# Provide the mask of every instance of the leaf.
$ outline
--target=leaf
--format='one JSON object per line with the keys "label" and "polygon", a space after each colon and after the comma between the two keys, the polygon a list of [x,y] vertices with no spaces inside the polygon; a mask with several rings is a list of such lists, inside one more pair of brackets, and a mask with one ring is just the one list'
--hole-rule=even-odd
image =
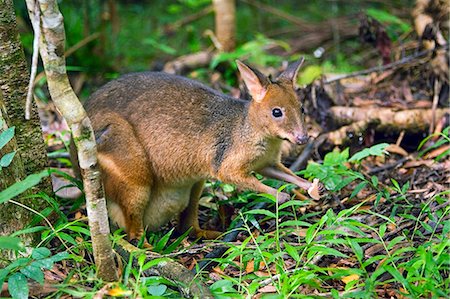
{"label": "leaf", "polygon": [[382,239],[386,231],[387,226],[386,223],[382,223],[379,228],[379,234]]}
{"label": "leaf", "polygon": [[367,182],[363,181],[364,182],[359,183],[355,188],[351,194],[350,197],[351,198],[355,197],[367,184]]}
{"label": "leaf", "polygon": [[17,237],[7,236],[0,236],[0,249],[20,250],[21,250],[25,247],[24,246],[21,242],[21,239]]}
{"label": "leaf", "polygon": [[0,167],[8,167],[11,163],[16,153],[16,151],[14,151],[9,153],[8,153],[3,156],[0,160]]}
{"label": "leaf", "polygon": [[411,30],[411,25],[410,25],[402,20],[396,16],[386,11],[373,8],[369,8],[366,12],[367,14],[382,23],[387,23],[394,24],[398,25],[401,30],[403,33],[407,32]]}
{"label": "leaf", "polygon": [[350,274],[352,275],[345,276],[341,278],[342,279],[340,280],[346,284],[350,283],[351,282],[359,279],[361,277],[357,274]]}
{"label": "leaf", "polygon": [[41,247],[33,249],[32,254],[32,258],[37,260],[46,258],[50,256],[51,255],[51,251],[48,249],[44,247]]}
{"label": "leaf", "polygon": [[11,199],[27,190],[32,187],[36,185],[40,182],[42,178],[46,177],[50,174],[48,170],[45,170],[39,173],[30,175],[26,177],[23,181],[17,182],[4,190],[0,192],[0,203],[2,203],[10,199]]}
{"label": "leaf", "polygon": [[110,296],[115,297],[124,297],[133,295],[131,290],[125,290],[121,288],[121,287],[117,285],[109,290],[108,290],[107,294]]}
{"label": "leaf", "polygon": [[28,298],[29,290],[26,277],[23,274],[19,273],[14,273],[8,280],[8,290],[13,299],[26,299]]}
{"label": "leaf", "polygon": [[275,212],[274,214],[273,212],[266,210],[260,209],[256,209],[254,210],[246,211],[245,214],[249,214],[258,215],[258,214],[265,215],[272,218],[276,218]]}
{"label": "leaf", "polygon": [[284,244],[286,251],[296,262],[300,262],[300,257],[298,252],[296,248],[288,243],[286,241]]}
{"label": "leaf", "polygon": [[317,223],[316,223],[312,225],[307,229],[305,239],[306,244],[308,244],[312,242],[314,237],[315,237],[315,230],[319,224]]}
{"label": "leaf", "polygon": [[24,268],[20,269],[20,272],[26,276],[27,277],[36,281],[42,285],[44,282],[44,275],[41,269],[35,265],[33,264],[30,265]]}
{"label": "leaf", "polygon": [[11,127],[0,133],[0,149],[1,149],[14,137],[15,127]]}
{"label": "leaf", "polygon": [[48,258],[48,260],[52,261],[53,262],[58,262],[65,259],[69,258],[69,253],[64,251],[65,252],[60,252]]}
{"label": "leaf", "polygon": [[214,294],[222,294],[234,292],[237,291],[233,288],[233,284],[231,281],[222,279],[224,280],[219,280],[213,283],[210,287],[211,291],[213,291]]}
{"label": "leaf", "polygon": [[390,144],[386,143],[381,143],[373,146],[369,148],[366,148],[354,154],[348,161],[351,162],[358,162],[367,157],[372,156],[381,156],[388,153],[384,149]]}
{"label": "leaf", "polygon": [[372,184],[375,188],[376,186],[377,188],[378,184],[379,181],[377,176],[372,176],[371,179]]}
{"label": "leaf", "polygon": [[362,247],[359,244],[359,243],[352,239],[350,240],[350,244],[358,260],[361,261],[363,260],[364,254]]}
{"label": "leaf", "polygon": [[164,284],[157,284],[155,285],[151,285],[147,287],[147,291],[150,295],[157,296],[163,296],[167,289],[167,286]]}
{"label": "leaf", "polygon": [[173,228],[163,236],[157,243],[154,248],[154,251],[159,252],[161,252],[166,245],[170,238],[174,230],[174,228]]}
{"label": "leaf", "polygon": [[[152,267],[153,267],[159,264],[160,263],[164,263],[171,260],[168,258],[157,258],[152,260],[151,260],[144,264],[142,268],[143,271],[145,271]],[[144,257],[146,256],[144,255],[143,255]]]}

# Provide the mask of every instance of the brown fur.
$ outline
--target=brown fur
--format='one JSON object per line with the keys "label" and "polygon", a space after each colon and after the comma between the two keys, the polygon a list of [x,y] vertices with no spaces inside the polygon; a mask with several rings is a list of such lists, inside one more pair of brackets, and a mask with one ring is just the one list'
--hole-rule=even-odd
{"label": "brown fur", "polygon": [[[304,188],[308,187],[310,183],[297,177],[280,163],[280,146],[283,139],[299,143],[305,135],[301,103],[294,92],[293,83],[300,63],[290,67],[276,82],[271,82],[268,78],[240,63],[239,68],[251,95],[259,100],[246,101],[235,99],[213,90],[198,82],[185,78],[162,73],[149,72],[126,75],[107,84],[91,96],[86,105],[86,109],[92,121],[98,144],[99,160],[102,171],[109,211],[111,219],[126,230],[130,239],[139,238],[145,228],[156,230],[179,214],[179,230],[185,230],[193,226],[194,235],[209,238],[216,238],[219,233],[200,230],[197,217],[199,200],[205,179],[215,178],[228,183],[233,183],[243,188],[276,195],[283,200],[289,199],[288,194],[278,194],[276,190],[261,183],[253,175],[253,171],[292,182]],[[274,106],[284,110],[284,118],[276,121],[271,113]]]}

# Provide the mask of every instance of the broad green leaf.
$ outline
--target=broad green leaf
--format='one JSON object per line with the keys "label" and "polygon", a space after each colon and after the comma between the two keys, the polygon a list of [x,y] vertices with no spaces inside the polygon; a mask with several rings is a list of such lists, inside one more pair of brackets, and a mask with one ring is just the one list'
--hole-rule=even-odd
{"label": "broad green leaf", "polygon": [[19,271],[27,277],[34,280],[39,283],[42,284],[44,283],[44,275],[41,269],[35,265],[32,264],[28,266],[19,270]]}
{"label": "broad green leaf", "polygon": [[161,296],[166,292],[167,288],[167,286],[163,284],[156,284],[158,285],[153,285],[147,286],[147,291],[150,295],[155,296]]}
{"label": "broad green leaf", "polygon": [[316,223],[315,223],[308,228],[306,232],[305,239],[306,244],[310,244],[315,236],[315,231],[317,227],[320,224]]}
{"label": "broad green leaf", "polygon": [[300,257],[298,252],[296,248],[288,243],[286,241],[284,244],[286,251],[296,262],[300,262]]}
{"label": "broad green leaf", "polygon": [[65,259],[69,258],[69,253],[64,251],[65,252],[60,252],[54,255],[49,257],[48,259],[53,262],[58,262]]}
{"label": "broad green leaf", "polygon": [[14,137],[15,127],[11,127],[0,133],[0,149],[1,149]]}
{"label": "broad green leaf", "polygon": [[381,156],[388,153],[384,149],[390,144],[386,143],[381,143],[373,146],[369,148],[366,148],[354,154],[348,161],[351,162],[358,162],[367,157],[372,156]]}
{"label": "broad green leaf", "polygon": [[12,297],[12,298],[17,299],[28,299],[29,290],[26,277],[21,273],[14,273],[8,280],[8,290]]}
{"label": "broad green leaf", "polygon": [[0,249],[20,250],[21,250],[25,247],[24,246],[22,243],[20,238],[11,236],[0,236]]}
{"label": "broad green leaf", "polygon": [[379,234],[382,239],[386,231],[386,227],[387,229],[386,223],[382,223],[379,228]]}
{"label": "broad green leaf", "polygon": [[163,236],[157,243],[154,248],[154,251],[159,252],[161,252],[167,244],[174,230],[174,228],[173,228]]}
{"label": "broad green leaf", "polygon": [[223,279],[224,280],[219,280],[213,283],[210,287],[211,291],[213,291],[214,294],[221,294],[233,292],[237,291],[233,288],[233,284],[231,281]]}
{"label": "broad green leaf", "polygon": [[87,228],[75,225],[70,225],[72,226],[68,226],[67,229],[75,232],[78,232],[87,236],[89,236],[91,235],[89,229],[87,229]]}
{"label": "broad green leaf", "polygon": [[11,186],[0,192],[0,203],[2,203],[10,199],[11,199],[27,190],[32,187],[38,184],[41,180],[43,178],[49,175],[49,174],[48,170],[45,170],[39,173],[30,175],[26,177],[23,181],[17,182]]}
{"label": "broad green leaf", "polygon": [[14,151],[9,153],[8,153],[3,156],[0,160],[0,167],[8,167],[11,163],[16,153],[16,151]]}
{"label": "broad green leaf", "polygon": [[379,181],[377,176],[372,176],[371,179],[371,181],[374,187],[377,187],[378,185],[378,183]]}
{"label": "broad green leaf", "polygon": [[362,261],[364,257],[364,253],[362,248],[359,244],[359,243],[352,239],[350,239],[350,244],[355,254],[359,261]]}
{"label": "broad green leaf", "polygon": [[33,249],[32,254],[32,258],[37,260],[46,258],[50,256],[51,255],[51,251],[48,249],[44,247],[41,247]]}

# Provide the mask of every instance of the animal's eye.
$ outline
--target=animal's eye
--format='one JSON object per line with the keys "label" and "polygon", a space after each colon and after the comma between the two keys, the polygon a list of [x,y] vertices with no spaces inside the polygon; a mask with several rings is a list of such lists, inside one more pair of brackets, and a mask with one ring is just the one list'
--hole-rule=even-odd
{"label": "animal's eye", "polygon": [[283,115],[283,113],[281,109],[279,108],[275,108],[273,109],[272,110],[272,115],[276,118],[282,117]]}
{"label": "animal's eye", "polygon": [[305,110],[302,106],[301,108],[301,113],[304,114],[305,112]]}

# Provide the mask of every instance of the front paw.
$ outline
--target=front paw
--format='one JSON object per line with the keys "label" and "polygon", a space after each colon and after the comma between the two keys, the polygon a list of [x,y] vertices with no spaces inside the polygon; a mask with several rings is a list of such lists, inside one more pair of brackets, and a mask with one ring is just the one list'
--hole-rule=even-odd
{"label": "front paw", "polygon": [[319,200],[324,194],[326,190],[324,185],[318,180],[320,179],[315,178],[312,183],[311,187],[307,190],[309,195],[315,200]]}
{"label": "front paw", "polygon": [[280,193],[277,193],[276,197],[279,204],[285,203],[286,202],[290,200],[291,200],[291,196],[290,195],[283,192],[278,192]]}

